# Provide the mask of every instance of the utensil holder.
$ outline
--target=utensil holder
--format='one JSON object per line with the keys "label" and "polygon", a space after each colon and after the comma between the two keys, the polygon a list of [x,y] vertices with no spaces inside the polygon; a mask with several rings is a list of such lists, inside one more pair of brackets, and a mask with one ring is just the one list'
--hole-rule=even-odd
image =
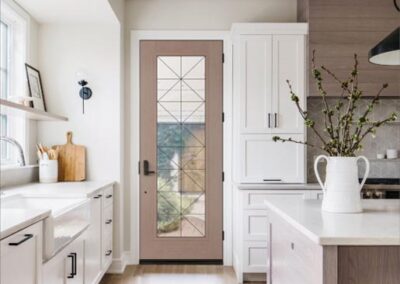
{"label": "utensil holder", "polygon": [[42,183],[54,183],[58,181],[58,161],[56,160],[40,160],[39,163],[39,181]]}

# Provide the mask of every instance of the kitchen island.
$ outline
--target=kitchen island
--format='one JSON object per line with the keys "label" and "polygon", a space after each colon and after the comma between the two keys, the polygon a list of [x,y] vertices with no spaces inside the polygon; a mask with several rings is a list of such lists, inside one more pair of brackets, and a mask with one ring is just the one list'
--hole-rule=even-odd
{"label": "kitchen island", "polygon": [[288,196],[286,197],[272,197],[265,201],[268,211],[268,217],[270,229],[269,240],[269,266],[268,273],[269,283],[276,284],[287,284],[291,283],[302,284],[373,284],[379,283],[392,284],[399,284],[400,274],[400,200],[363,200],[364,212],[357,214],[334,214],[321,211],[321,200],[305,200],[296,196]]}

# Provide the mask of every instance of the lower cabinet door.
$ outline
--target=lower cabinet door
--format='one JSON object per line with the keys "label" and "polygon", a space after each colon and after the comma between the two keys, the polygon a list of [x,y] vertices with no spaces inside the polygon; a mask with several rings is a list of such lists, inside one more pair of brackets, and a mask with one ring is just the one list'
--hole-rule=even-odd
{"label": "lower cabinet door", "polygon": [[79,238],[70,244],[64,249],[52,258],[46,262],[43,266],[43,284],[84,284],[84,242],[83,238]]}
{"label": "lower cabinet door", "polygon": [[0,263],[1,266],[0,271],[0,284],[34,284],[39,283],[38,275],[41,267],[42,228],[42,224],[41,222],[4,239],[0,243],[0,256],[1,254]]}
{"label": "lower cabinet door", "polygon": [[101,273],[101,263],[102,257],[101,253],[102,221],[102,197],[98,198],[92,198],[91,203],[91,222],[89,227],[85,233],[86,242],[85,243],[85,283],[90,284],[95,283],[98,279]]}
{"label": "lower cabinet door", "polygon": [[267,252],[268,254],[267,247],[267,241],[245,241],[244,244],[244,264],[243,271],[246,273],[263,273],[267,272],[268,261]]}
{"label": "lower cabinet door", "polygon": [[[288,183],[305,183],[305,149],[304,145],[286,142],[286,143],[272,141],[273,135],[267,135],[241,135],[240,148],[241,155],[240,158],[240,182],[245,183],[275,183],[279,182]],[[303,140],[303,135],[295,134],[293,135],[279,135],[283,138],[292,138],[298,140]]]}

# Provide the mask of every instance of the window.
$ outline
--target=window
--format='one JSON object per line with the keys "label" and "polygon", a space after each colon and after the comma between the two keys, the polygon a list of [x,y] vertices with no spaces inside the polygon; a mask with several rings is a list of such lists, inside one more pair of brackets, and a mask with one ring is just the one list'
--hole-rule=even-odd
{"label": "window", "polygon": [[[2,0],[1,5],[0,34],[1,43],[0,44],[0,70],[1,74],[0,87],[0,99],[12,100],[16,97],[25,96],[27,92],[24,65],[26,60],[27,40],[27,15],[20,7],[10,0]],[[24,149],[25,143],[26,123],[25,119],[19,117],[0,114],[0,135],[11,137],[18,141]],[[15,166],[18,161],[17,149],[13,146],[6,142],[1,141],[0,148],[1,167],[8,166]]]}

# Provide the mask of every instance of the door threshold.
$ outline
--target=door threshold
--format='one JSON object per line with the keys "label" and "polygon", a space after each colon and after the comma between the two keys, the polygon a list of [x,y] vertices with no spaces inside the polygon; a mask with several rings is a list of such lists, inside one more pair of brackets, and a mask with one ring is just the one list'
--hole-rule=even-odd
{"label": "door threshold", "polygon": [[189,259],[181,260],[169,260],[161,259],[163,260],[155,259],[141,259],[138,264],[145,265],[152,265],[156,264],[163,265],[223,265],[223,260],[193,260]]}

